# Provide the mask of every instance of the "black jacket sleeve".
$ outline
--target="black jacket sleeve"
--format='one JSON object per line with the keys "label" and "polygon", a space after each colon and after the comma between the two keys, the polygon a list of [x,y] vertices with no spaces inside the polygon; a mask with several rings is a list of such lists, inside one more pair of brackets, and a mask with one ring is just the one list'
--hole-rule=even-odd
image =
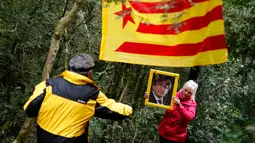
{"label": "black jacket sleeve", "polygon": [[98,96],[96,100],[97,104],[96,106],[95,117],[98,117],[106,119],[116,120],[120,120],[124,119],[128,117],[132,114],[132,107],[131,107],[128,105],[120,103],[115,102],[113,99],[109,99],[100,91]]}
{"label": "black jacket sleeve", "polygon": [[26,103],[25,102],[24,109],[25,111],[29,118],[30,117],[37,117],[39,111],[43,100],[45,96],[46,92],[46,81],[42,81],[44,82],[39,83],[35,88],[33,92],[33,94]]}

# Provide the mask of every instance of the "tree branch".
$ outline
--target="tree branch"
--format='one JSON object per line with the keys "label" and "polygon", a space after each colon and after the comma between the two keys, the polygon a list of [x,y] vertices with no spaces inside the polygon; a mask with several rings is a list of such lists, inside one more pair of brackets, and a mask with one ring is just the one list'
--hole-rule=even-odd
{"label": "tree branch", "polygon": [[[75,4],[71,10],[67,15],[60,19],[59,23],[58,24],[55,29],[54,33],[52,36],[51,43],[49,51],[45,65],[43,71],[42,80],[46,80],[51,72],[53,65],[54,62],[59,49],[59,44],[60,40],[63,35],[65,30],[70,23],[74,20],[82,4],[82,0],[76,0]],[[31,129],[34,122],[35,122],[35,118],[27,118],[24,123],[21,130],[16,139],[15,139],[13,143],[17,143],[24,142],[25,138],[26,140],[27,135]]]}
{"label": "tree branch", "polygon": [[77,14],[81,6],[82,2],[82,0],[76,0],[76,2],[74,6],[68,14],[67,12],[67,15],[60,19],[60,20],[56,28],[55,29],[54,33],[52,37],[51,42],[49,53],[44,67],[43,72],[42,80],[44,80],[48,78],[48,76],[51,72],[54,62],[55,59],[59,49],[59,45],[60,39],[63,35],[67,27],[71,22],[71,21],[75,19],[75,17]]}
{"label": "tree branch", "polygon": [[64,17],[66,13],[69,0],[66,0],[66,4],[63,12],[62,17]]}
{"label": "tree branch", "polygon": [[123,90],[119,99],[118,102],[122,102],[124,98],[124,96],[126,92],[127,88],[129,84],[129,80],[126,84],[126,85]]}

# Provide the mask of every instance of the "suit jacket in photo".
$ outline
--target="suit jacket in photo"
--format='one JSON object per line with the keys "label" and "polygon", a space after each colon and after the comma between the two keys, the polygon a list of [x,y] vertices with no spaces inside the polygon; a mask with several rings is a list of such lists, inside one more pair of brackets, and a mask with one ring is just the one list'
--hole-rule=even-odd
{"label": "suit jacket in photo", "polygon": [[[171,97],[167,94],[163,97],[163,105],[170,106],[170,101]],[[158,104],[154,95],[152,91],[151,91],[149,99],[149,103],[150,102],[157,104]]]}

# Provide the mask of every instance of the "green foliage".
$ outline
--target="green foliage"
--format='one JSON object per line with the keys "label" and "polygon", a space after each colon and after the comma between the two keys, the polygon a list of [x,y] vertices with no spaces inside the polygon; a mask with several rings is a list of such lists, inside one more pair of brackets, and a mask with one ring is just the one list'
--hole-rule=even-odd
{"label": "green foliage", "polygon": [[[191,142],[195,142],[199,143],[208,142],[212,143],[217,142],[235,143],[246,142],[251,142],[254,138],[254,132],[247,131],[246,128],[250,126],[253,127],[255,123],[254,115],[244,112],[247,111],[254,113],[254,107],[252,110],[252,106],[254,103],[254,93],[249,93],[253,90],[254,81],[249,81],[253,83],[248,83],[244,85],[240,82],[242,77],[236,76],[242,63],[231,60],[223,65],[211,66],[204,68],[203,67],[201,81],[199,89],[197,96],[197,100],[198,104],[197,113],[196,117],[189,128],[189,139]],[[250,104],[246,104],[247,101]]]}
{"label": "green foliage", "polygon": [[22,0],[18,1],[12,0],[0,1],[0,68],[0,85],[1,89],[0,94],[0,117],[1,115],[0,124],[0,140],[4,142],[10,142],[18,133],[26,117],[22,108],[25,102],[31,94],[33,90],[33,86],[38,83],[41,79],[42,70],[46,57],[50,43],[51,35],[54,28],[54,25],[59,18],[64,6],[62,3],[54,1],[38,1]]}

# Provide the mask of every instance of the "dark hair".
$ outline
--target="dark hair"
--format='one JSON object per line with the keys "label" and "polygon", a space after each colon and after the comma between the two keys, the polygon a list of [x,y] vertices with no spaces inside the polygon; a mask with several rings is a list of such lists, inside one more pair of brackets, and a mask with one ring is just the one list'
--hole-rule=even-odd
{"label": "dark hair", "polygon": [[78,54],[72,57],[68,64],[68,68],[66,68],[70,71],[71,71],[87,76],[88,73],[94,66],[93,58],[90,55],[83,53],[82,54]]}
{"label": "dark hair", "polygon": [[154,74],[153,77],[152,84],[155,85],[156,83],[165,81],[166,83],[166,85],[170,85],[171,86],[172,85],[171,81],[171,77],[170,77],[163,75]]}

